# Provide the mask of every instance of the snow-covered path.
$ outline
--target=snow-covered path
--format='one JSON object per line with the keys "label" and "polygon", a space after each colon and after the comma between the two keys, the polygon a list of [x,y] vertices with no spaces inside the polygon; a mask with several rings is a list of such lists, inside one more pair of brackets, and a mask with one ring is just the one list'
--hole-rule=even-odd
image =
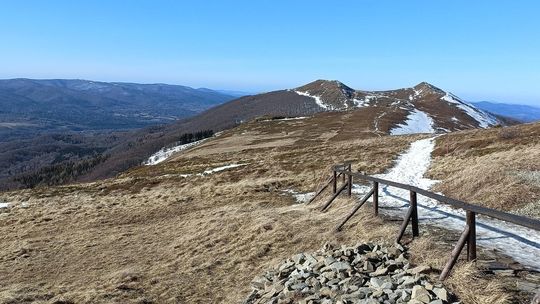
{"label": "snow-covered path", "polygon": [[[540,232],[510,223],[481,216],[477,216],[477,242],[478,246],[490,249],[494,249],[512,258],[523,265],[536,270],[540,270]],[[431,163],[431,153],[434,147],[434,137],[413,142],[408,150],[398,158],[396,165],[387,173],[376,176],[381,178],[411,185],[424,189],[428,189],[437,182],[423,177]],[[418,211],[420,223],[428,223],[432,225],[461,232],[465,225],[465,211],[457,210],[435,200],[418,195]],[[403,217],[409,206],[409,191],[397,188],[381,185],[379,202],[380,206],[380,212],[384,214]],[[363,196],[370,188],[356,184],[353,189],[353,193]]]}

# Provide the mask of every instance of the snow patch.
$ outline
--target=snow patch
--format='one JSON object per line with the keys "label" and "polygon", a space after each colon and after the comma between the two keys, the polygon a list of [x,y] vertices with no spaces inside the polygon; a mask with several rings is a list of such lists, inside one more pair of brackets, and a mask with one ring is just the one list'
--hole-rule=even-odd
{"label": "snow patch", "polygon": [[292,195],[296,202],[297,203],[299,204],[306,203],[315,195],[315,192],[299,193],[292,189],[283,190],[284,193]]}
{"label": "snow patch", "polygon": [[200,173],[192,174],[166,174],[161,177],[178,177],[187,178],[193,176],[204,176],[219,172],[233,168],[239,167],[247,165],[248,164],[231,164],[223,166],[222,166],[210,169],[208,169]]}
{"label": "snow patch", "polygon": [[143,164],[146,165],[155,165],[160,163],[164,161],[169,158],[172,154],[182,151],[200,144],[206,140],[207,139],[203,139],[198,141],[197,141],[168,148],[163,148],[157,152],[151,155]]}
{"label": "snow patch", "polygon": [[364,107],[369,106],[368,102],[364,99],[355,99],[357,98],[353,99],[353,103],[355,107],[360,108]]}
{"label": "snow patch", "polygon": [[331,105],[325,104],[319,96],[313,95],[308,94],[310,93],[299,91],[293,91],[299,95],[312,98],[314,99],[316,104],[320,107],[326,110],[333,110],[333,108]]}
{"label": "snow patch", "polygon": [[211,174],[229,169],[244,166],[248,164],[230,164],[228,165],[227,165],[211,169],[210,169],[198,174],[199,175],[206,175]]}
{"label": "snow patch", "polygon": [[263,122],[276,121],[283,121],[298,120],[302,120],[307,118],[309,118],[304,116],[302,117],[290,117],[278,119],[270,119],[262,120]]}
{"label": "snow patch", "polygon": [[403,124],[399,124],[398,127],[391,129],[389,134],[394,135],[413,134],[418,133],[434,133],[433,122],[432,118],[424,112],[417,109],[415,109],[407,116],[407,120]]}
{"label": "snow patch", "polygon": [[9,203],[0,203],[0,208],[7,208],[9,205]]}
{"label": "snow patch", "polygon": [[[540,256],[540,235],[537,231],[517,225],[482,216],[477,216],[477,242],[479,246],[497,251],[509,256],[523,265],[540,271],[540,260],[536,257]],[[431,154],[434,148],[434,137],[413,142],[408,150],[398,158],[395,165],[388,173],[376,175],[381,178],[411,185],[424,189],[428,189],[438,181],[428,179],[423,177],[428,169],[431,162]],[[431,225],[460,232],[465,228],[465,212],[418,194],[418,208],[419,220],[421,224],[427,223]],[[409,207],[409,191],[393,187],[383,186],[379,197],[380,212],[391,216],[403,217]],[[370,190],[367,186],[354,185],[353,192],[361,197]]]}
{"label": "snow patch", "polygon": [[463,110],[467,115],[476,120],[481,128],[487,128],[494,125],[498,124],[498,120],[492,116],[485,112],[463,101],[456,96],[450,93],[445,93],[447,94],[441,98],[450,103],[456,104],[459,108]]}

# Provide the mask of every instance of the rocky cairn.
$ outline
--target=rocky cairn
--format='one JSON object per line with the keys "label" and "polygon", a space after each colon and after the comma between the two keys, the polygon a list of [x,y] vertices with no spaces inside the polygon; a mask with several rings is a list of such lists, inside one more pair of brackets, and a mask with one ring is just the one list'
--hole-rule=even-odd
{"label": "rocky cairn", "polygon": [[244,304],[269,303],[277,303],[324,304],[328,303],[351,304],[402,303],[420,304],[424,303],[433,304],[440,304],[451,303],[454,298],[440,283],[432,283],[426,273],[430,271],[430,267],[424,266],[412,267],[407,260],[405,249],[399,244],[388,246],[377,244],[361,244],[356,246],[336,248],[330,245],[326,245],[320,250],[312,254],[308,253],[298,254],[252,281],[252,292],[246,300]]}

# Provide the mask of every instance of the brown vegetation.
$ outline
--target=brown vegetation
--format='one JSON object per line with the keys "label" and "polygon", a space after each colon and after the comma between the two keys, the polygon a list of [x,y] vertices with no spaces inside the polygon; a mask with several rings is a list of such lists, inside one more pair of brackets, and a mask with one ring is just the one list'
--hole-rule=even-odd
{"label": "brown vegetation", "polygon": [[540,124],[536,123],[485,130],[476,130],[464,131],[447,134],[438,138],[436,142],[436,148],[433,154],[434,160],[428,173],[433,178],[441,181],[434,189],[452,197],[498,209],[515,212],[528,216],[540,218],[540,180],[539,176],[540,162]]}
{"label": "brown vegetation", "polygon": [[[399,222],[373,217],[366,207],[346,225],[342,232],[334,232],[335,225],[350,211],[353,201],[340,197],[326,214],[319,211],[321,201],[308,206],[298,203],[284,190],[313,191],[330,165],[352,158],[354,168],[371,173],[379,173],[390,167],[394,159],[407,148],[410,142],[424,136],[378,137],[369,124],[349,113],[340,120],[323,117],[329,113],[302,120],[281,121],[277,120],[245,124],[159,165],[138,167],[115,179],[92,183],[3,193],[2,198],[16,206],[0,211],[0,303],[22,303],[36,301],[55,303],[236,303],[248,295],[250,280],[272,265],[299,252],[316,250],[325,243],[350,244],[366,241],[392,241],[398,230]],[[414,263],[428,263],[439,270],[445,254],[420,242],[411,243]],[[487,303],[470,290],[486,289],[487,280],[477,280],[463,284],[453,283],[453,290],[468,303]],[[233,163],[247,165],[208,175],[183,176]],[[490,286],[492,293],[501,297],[507,292],[498,286]],[[423,236],[430,230],[422,229]]]}

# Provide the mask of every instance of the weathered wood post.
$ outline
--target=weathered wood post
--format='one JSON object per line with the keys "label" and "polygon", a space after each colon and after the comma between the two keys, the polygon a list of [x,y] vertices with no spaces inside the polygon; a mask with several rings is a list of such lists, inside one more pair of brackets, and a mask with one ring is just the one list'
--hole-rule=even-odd
{"label": "weathered wood post", "polygon": [[467,243],[467,256],[469,261],[473,261],[476,260],[476,236],[475,213],[471,211],[466,211],[466,220],[467,224],[469,227],[469,233]]}
{"label": "weathered wood post", "polygon": [[337,190],[337,173],[334,167],[333,170],[333,193],[335,194]]}
{"label": "weathered wood post", "polygon": [[352,174],[352,166],[350,162],[348,165],[348,172],[349,170],[348,179],[348,196],[351,197],[352,193],[352,183],[353,179]]}
{"label": "weathered wood post", "polygon": [[410,207],[409,208],[406,215],[405,216],[400,228],[398,236],[396,240],[397,243],[400,243],[401,239],[403,236],[408,225],[410,221],[413,209],[414,208]]}
{"label": "weathered wood post", "polygon": [[378,216],[378,203],[379,193],[378,189],[379,187],[379,183],[377,182],[373,182],[373,192],[374,190],[373,197],[373,207],[375,216]]}
{"label": "weathered wood post", "polygon": [[469,236],[470,228],[470,226],[466,225],[464,230],[461,235],[458,241],[451,254],[451,257],[442,271],[439,278],[441,280],[445,280],[448,276],[451,270],[457,261],[462,250]]}
{"label": "weathered wood post", "polygon": [[412,222],[412,225],[413,237],[419,236],[418,218],[417,203],[417,193],[411,190],[410,193],[410,203],[412,210],[411,218]]}
{"label": "weathered wood post", "polygon": [[336,227],[336,231],[340,231],[347,221],[354,216],[354,215],[362,206],[369,198],[373,193],[373,189],[371,189],[361,200],[347,217]]}

